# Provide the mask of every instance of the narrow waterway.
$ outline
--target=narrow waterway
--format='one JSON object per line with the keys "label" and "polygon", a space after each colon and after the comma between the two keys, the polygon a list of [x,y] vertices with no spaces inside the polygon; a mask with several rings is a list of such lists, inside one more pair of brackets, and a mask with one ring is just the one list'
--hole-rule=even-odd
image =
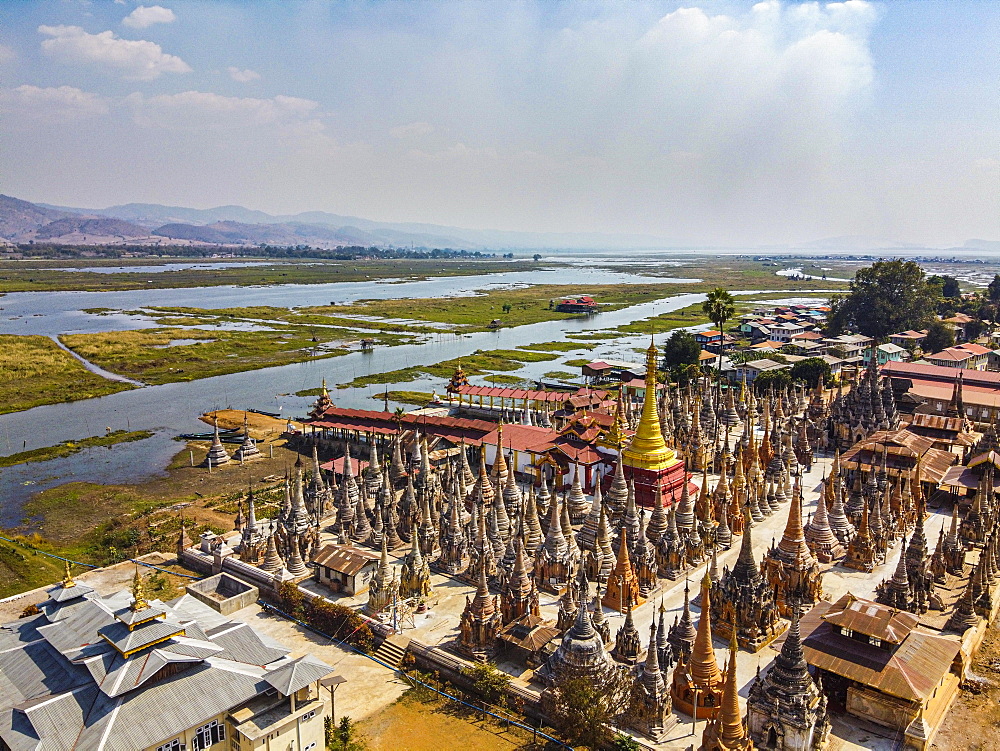
{"label": "narrow waterway", "polygon": [[[154,430],[154,438],[107,448],[88,449],[74,456],[0,470],[0,524],[17,524],[23,503],[37,491],[70,481],[106,483],[139,481],[162,472],[181,445],[172,438],[180,433],[206,430],[197,417],[205,411],[224,407],[264,409],[291,416],[303,414],[314,399],[289,395],[318,385],[324,377],[330,385],[347,382],[358,376],[422,364],[431,364],[466,355],[478,349],[511,348],[529,343],[566,340],[568,333],[608,328],[684,307],[703,299],[703,294],[680,295],[589,318],[544,323],[468,335],[440,334],[423,344],[402,346],[193,381],[142,388],[95,399],[46,406],[0,416],[0,455],[102,433],[107,429]],[[377,396],[385,389],[443,390],[443,380],[427,377],[414,382],[334,390],[333,398],[341,406],[372,409],[381,407]],[[578,350],[560,354],[561,358],[604,357],[641,361],[640,351],[648,344],[648,335],[638,335],[597,342],[581,342]],[[526,364],[514,374],[524,378],[537,378],[547,371],[565,369],[558,360]]]}

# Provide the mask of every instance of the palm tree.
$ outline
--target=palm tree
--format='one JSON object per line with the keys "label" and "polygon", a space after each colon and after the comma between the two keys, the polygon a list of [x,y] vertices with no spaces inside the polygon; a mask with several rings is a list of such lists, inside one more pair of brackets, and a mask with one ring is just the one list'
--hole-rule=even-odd
{"label": "palm tree", "polygon": [[[724,324],[735,315],[735,306],[733,298],[728,291],[720,287],[709,292],[706,299],[702,304],[702,310],[717,327],[724,338]],[[719,370],[721,375],[722,358],[724,345],[720,338],[719,353]]]}

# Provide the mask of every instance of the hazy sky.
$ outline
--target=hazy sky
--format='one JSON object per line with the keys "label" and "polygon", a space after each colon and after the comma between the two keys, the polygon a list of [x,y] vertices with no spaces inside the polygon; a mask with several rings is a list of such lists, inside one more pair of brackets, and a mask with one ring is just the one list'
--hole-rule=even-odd
{"label": "hazy sky", "polygon": [[969,238],[1000,239],[1000,3],[990,1],[793,3],[687,2],[280,2],[55,2],[0,2],[0,191],[34,201],[90,207],[137,201],[204,207],[233,203],[278,214],[318,209],[388,221],[420,221],[480,228],[650,234],[678,242],[745,244],[798,242],[852,234],[935,244],[959,243]]}

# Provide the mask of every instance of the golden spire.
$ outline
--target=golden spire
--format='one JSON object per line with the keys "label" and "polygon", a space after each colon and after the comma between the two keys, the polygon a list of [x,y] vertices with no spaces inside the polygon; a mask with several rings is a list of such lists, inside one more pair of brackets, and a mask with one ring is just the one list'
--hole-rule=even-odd
{"label": "golden spire", "polygon": [[627,466],[653,470],[665,469],[677,463],[676,452],[667,447],[662,434],[656,400],[657,348],[651,336],[651,342],[647,352],[645,384],[645,392],[642,410],[636,431],[623,453],[624,462]]}
{"label": "golden spire", "polygon": [[711,623],[711,608],[710,595],[711,581],[707,569],[702,584],[702,608],[691,656],[690,671],[694,685],[698,687],[713,686],[718,684],[722,678],[721,672],[718,666],[714,650]]}
{"label": "golden spire", "polygon": [[329,399],[329,394],[327,385],[325,377],[323,377],[321,383],[321,395]]}
{"label": "golden spire", "polygon": [[64,576],[62,580],[62,585],[63,589],[72,587],[76,585],[76,583],[72,577],[70,569],[70,564],[68,560],[64,560]]}
{"label": "golden spire", "polygon": [[132,586],[133,604],[132,602],[131,609],[136,612],[149,608],[148,602],[145,599],[145,590],[143,581],[139,571],[139,567],[136,563]]}
{"label": "golden spire", "polygon": [[727,678],[723,690],[719,714],[720,736],[724,747],[732,749],[741,747],[741,743],[746,737],[739,706],[738,683],[736,661],[738,649],[736,637],[736,625],[734,620],[730,645],[730,652],[727,670]]}

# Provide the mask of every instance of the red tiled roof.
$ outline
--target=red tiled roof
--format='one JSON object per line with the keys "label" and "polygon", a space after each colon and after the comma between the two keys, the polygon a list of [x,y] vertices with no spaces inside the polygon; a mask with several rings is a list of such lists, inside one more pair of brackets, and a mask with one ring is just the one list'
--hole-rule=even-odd
{"label": "red tiled roof", "polygon": [[[490,421],[413,413],[402,416],[401,424],[404,430],[417,430],[430,435],[444,437],[455,442],[462,440],[477,446],[484,435],[495,429],[496,424]],[[394,413],[372,410],[362,410],[331,406],[318,419],[306,421],[305,425],[320,428],[331,428],[384,435],[397,433]]]}
{"label": "red tiled roof", "polygon": [[[558,436],[558,432],[550,428],[512,424],[504,424],[503,429],[503,450],[512,449],[516,451],[529,451],[533,453],[541,453],[551,447],[552,442]],[[497,445],[498,430],[495,430],[483,437],[482,442],[488,445]]]}
{"label": "red tiled roof", "polygon": [[[341,456],[331,461],[320,464],[320,468],[327,471],[331,471],[338,475],[344,474],[344,461],[345,457]],[[368,461],[359,460],[358,458],[352,457],[351,462],[352,471],[354,476],[358,477],[361,471],[368,467]]]}

